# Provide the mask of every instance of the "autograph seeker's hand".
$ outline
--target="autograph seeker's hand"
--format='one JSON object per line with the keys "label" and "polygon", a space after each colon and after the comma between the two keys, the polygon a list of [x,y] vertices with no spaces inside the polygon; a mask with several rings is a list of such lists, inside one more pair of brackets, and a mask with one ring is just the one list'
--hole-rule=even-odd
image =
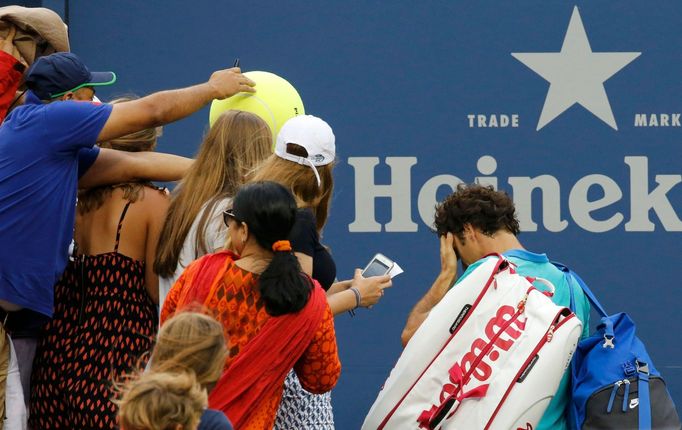
{"label": "autograph seeker's hand", "polygon": [[356,269],[355,274],[353,279],[334,283],[327,292],[327,299],[334,316],[346,311],[352,311],[358,307],[363,307],[370,308],[380,300],[384,293],[384,289],[392,286],[392,281],[388,275],[363,278],[361,269]]}
{"label": "autograph seeker's hand", "polygon": [[361,298],[360,305],[362,307],[370,307],[377,303],[382,297],[384,293],[384,289],[392,286],[390,275],[376,276],[365,278],[362,275],[362,269],[356,269],[354,277],[352,281],[352,286],[358,289]]}
{"label": "autograph seeker's hand", "polygon": [[242,74],[240,68],[234,66],[233,68],[217,71],[212,74],[208,82],[217,94],[216,99],[224,99],[241,92],[248,92],[253,93],[257,91],[253,88],[256,84],[256,83]]}

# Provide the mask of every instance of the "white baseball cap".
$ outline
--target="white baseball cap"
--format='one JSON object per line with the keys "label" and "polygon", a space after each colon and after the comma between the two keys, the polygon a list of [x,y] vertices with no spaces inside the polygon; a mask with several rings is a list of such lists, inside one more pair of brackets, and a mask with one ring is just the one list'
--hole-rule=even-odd
{"label": "white baseball cap", "polygon": [[[322,182],[315,166],[323,166],[332,163],[335,159],[335,137],[331,128],[325,121],[317,117],[310,115],[299,115],[290,119],[282,126],[276,139],[275,154],[281,158],[298,163],[298,164],[310,166],[314,172],[319,186]],[[287,152],[287,144],[295,144],[304,148],[308,154],[307,158]]]}

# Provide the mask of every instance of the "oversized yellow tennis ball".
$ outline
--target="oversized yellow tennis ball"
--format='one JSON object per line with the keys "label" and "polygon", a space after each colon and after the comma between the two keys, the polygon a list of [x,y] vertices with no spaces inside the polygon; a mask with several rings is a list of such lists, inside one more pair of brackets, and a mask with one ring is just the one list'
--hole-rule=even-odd
{"label": "oversized yellow tennis ball", "polygon": [[242,92],[223,100],[213,100],[210,110],[209,121],[211,126],[223,112],[231,109],[245,111],[258,115],[268,124],[273,134],[273,145],[280,129],[285,122],[292,117],[305,114],[303,103],[297,91],[288,81],[270,72],[258,71],[251,71],[243,74],[256,83],[256,93],[250,93]]}

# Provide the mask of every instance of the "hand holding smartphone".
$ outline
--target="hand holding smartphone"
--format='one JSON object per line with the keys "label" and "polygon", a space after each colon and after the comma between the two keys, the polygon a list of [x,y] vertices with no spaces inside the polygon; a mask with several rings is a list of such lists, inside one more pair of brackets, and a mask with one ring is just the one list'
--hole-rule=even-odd
{"label": "hand holding smartphone", "polygon": [[[382,285],[377,279],[366,279],[387,275],[395,276],[403,271],[390,259],[382,254],[377,253],[360,273],[360,277],[356,273],[356,282],[364,284],[364,287],[352,287],[349,289],[356,294],[357,305],[359,308],[362,297],[369,298],[371,304],[367,306],[369,308],[383,296],[383,289],[391,285],[391,281]],[[352,317],[354,314],[354,310],[348,311]],[[394,273],[390,273],[395,267],[398,271]],[[359,291],[366,287],[365,294]]]}
{"label": "hand holding smartphone", "polygon": [[366,278],[374,276],[380,276],[388,274],[393,267],[395,263],[387,257],[380,253],[377,253],[370,261],[362,272],[362,276]]}

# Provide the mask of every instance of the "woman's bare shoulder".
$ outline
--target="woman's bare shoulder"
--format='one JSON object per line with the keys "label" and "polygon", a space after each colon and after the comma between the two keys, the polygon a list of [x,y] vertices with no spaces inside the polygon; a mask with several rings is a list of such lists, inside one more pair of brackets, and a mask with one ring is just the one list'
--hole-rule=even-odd
{"label": "woman's bare shoulder", "polygon": [[166,189],[145,185],[140,192],[136,204],[145,209],[154,212],[160,211],[165,212],[170,204],[170,195]]}

